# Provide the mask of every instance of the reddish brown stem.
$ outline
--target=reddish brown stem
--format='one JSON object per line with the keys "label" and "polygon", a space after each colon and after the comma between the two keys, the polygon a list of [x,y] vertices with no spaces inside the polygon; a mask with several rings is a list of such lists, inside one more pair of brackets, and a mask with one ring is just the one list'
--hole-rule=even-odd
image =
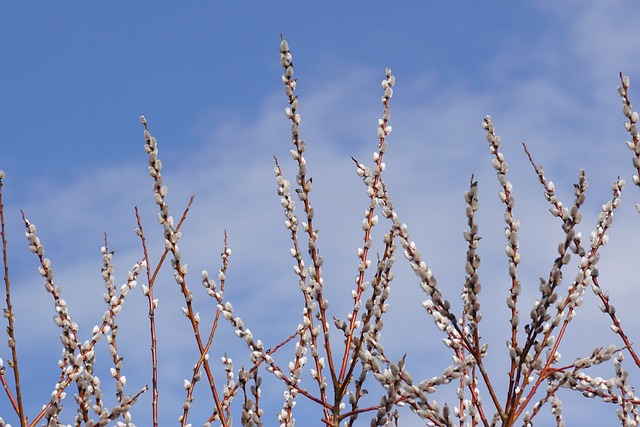
{"label": "reddish brown stem", "polygon": [[[17,413],[19,417],[21,427],[27,427],[27,421],[25,418],[22,395],[15,334],[14,327],[15,318],[13,314],[13,309],[11,301],[11,291],[9,275],[9,269],[6,234],[5,229],[5,224],[4,207],[2,199],[2,192],[3,182],[0,177],[0,233],[2,241],[2,254],[4,269],[5,295],[6,299],[6,316],[8,320],[8,325],[7,332],[12,343],[11,348],[12,356],[12,362],[11,367],[14,373],[15,388],[17,404]],[[3,385],[4,383],[4,374],[3,376]],[[12,401],[12,405],[16,403]]]}

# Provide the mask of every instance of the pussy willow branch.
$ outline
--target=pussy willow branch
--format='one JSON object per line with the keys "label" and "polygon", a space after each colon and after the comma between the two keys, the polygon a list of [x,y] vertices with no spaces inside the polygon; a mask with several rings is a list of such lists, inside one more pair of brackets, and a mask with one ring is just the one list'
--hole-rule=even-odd
{"label": "pussy willow branch", "polygon": [[[121,377],[122,361],[118,351],[117,340],[118,327],[116,326],[114,317],[112,316],[106,320],[106,324],[109,329],[107,338],[114,368],[112,372],[112,376],[116,381],[116,401],[121,402],[124,395],[123,385],[119,382]],[[102,276],[105,283],[106,293],[109,299],[105,302],[110,309],[112,299],[117,293],[116,288],[114,283],[112,259],[113,253],[109,251],[107,236],[105,232],[104,239],[104,245],[101,251],[103,256]],[[87,405],[84,422],[88,421],[88,405]],[[97,399],[99,405],[101,399]]]}
{"label": "pussy willow branch", "polygon": [[[278,160],[274,158],[276,165],[274,170],[278,184],[278,194],[282,196],[281,203],[285,209],[285,215],[286,219],[285,224],[290,230],[290,238],[293,244],[291,252],[296,261],[294,271],[299,278],[299,282],[304,301],[303,322],[303,326],[306,325],[306,330],[310,332],[310,342],[312,347],[317,349],[319,343],[316,331],[319,326],[314,326],[314,307],[316,304],[312,296],[313,290],[311,286],[307,286],[306,282],[308,273],[303,260],[298,241],[298,220],[294,213],[295,203],[291,197],[289,181],[284,179]],[[326,393],[326,386],[323,376],[323,369],[324,365],[321,361],[319,352],[312,353],[315,369],[317,374],[315,379],[318,384],[320,395],[320,399],[323,403],[323,407],[330,408]],[[300,366],[299,360],[303,355],[304,350],[300,350],[300,353],[296,352],[296,359],[294,362],[294,370]],[[304,335],[300,334],[298,344],[300,349],[304,349],[307,344],[304,339]],[[330,348],[326,357],[331,358]],[[328,409],[325,409],[325,417],[328,417]],[[289,410],[286,414],[290,414]]]}
{"label": "pussy willow branch", "polygon": [[[207,358],[218,326],[221,311],[217,310],[216,311],[204,350],[201,354],[193,369],[193,374],[190,383],[187,388],[187,395],[186,402],[192,401],[196,382],[199,381],[201,375],[200,370],[202,365]],[[223,240],[224,248],[221,254],[222,264],[219,277],[220,287],[220,292],[224,292],[226,282],[226,278],[229,262],[229,249],[226,230],[225,229]],[[222,399],[221,406],[227,408],[235,394],[235,388]],[[183,415],[181,425],[186,426],[187,418],[190,407],[185,403],[183,410]]]}
{"label": "pussy willow branch", "polygon": [[611,226],[614,210],[619,206],[620,194],[625,182],[619,179],[612,185],[613,199],[603,207],[595,233],[592,237],[592,244],[591,251],[581,258],[578,275],[567,291],[567,298],[557,308],[556,318],[560,319],[565,311],[567,312],[563,322],[552,325],[544,335],[543,340],[546,343],[556,326],[560,326],[557,337],[550,350],[548,358],[541,370],[541,375],[531,388],[527,396],[522,400],[525,391],[523,387],[517,395],[520,407],[512,413],[513,420],[517,419],[524,410],[534,395],[536,390],[548,374],[557,371],[550,366],[555,360],[554,355],[558,354],[558,349],[570,322],[576,313],[577,307],[581,304],[584,288],[589,282],[593,283],[592,271],[597,271],[596,264],[599,256],[598,251],[606,242],[606,231]]}
{"label": "pussy willow branch", "polygon": [[[541,280],[540,290],[543,297],[536,302],[537,308],[532,313],[532,320],[525,328],[527,335],[522,354],[528,355],[532,346],[536,349],[531,361],[523,372],[524,365],[519,366],[517,376],[520,388],[524,390],[528,379],[533,372],[535,367],[542,368],[541,359],[544,350],[551,345],[551,334],[559,323],[560,319],[553,321],[549,327],[544,325],[551,317],[547,312],[550,307],[558,298],[556,291],[562,280],[562,268],[570,262],[570,255],[567,251],[573,242],[575,249],[575,253],[582,257],[587,253],[581,244],[580,235],[575,233],[575,226],[581,222],[582,214],[578,211],[585,200],[585,194],[587,187],[587,182],[583,169],[579,173],[579,182],[574,185],[575,200],[571,209],[566,208],[557,198],[555,194],[555,187],[552,181],[547,181],[542,166],[537,166],[525,143],[523,143],[524,150],[541,183],[545,190],[545,198],[552,204],[551,213],[562,220],[562,229],[565,234],[565,240],[559,244],[558,249],[559,256],[555,259],[549,275],[548,283]],[[534,391],[544,378],[543,374],[534,387]],[[539,339],[544,345],[535,345],[541,333],[543,337]],[[546,359],[553,359],[555,354],[550,354]]]}
{"label": "pussy willow branch", "polygon": [[[61,290],[54,285],[53,278],[53,271],[49,259],[44,258],[44,248],[41,244],[39,239],[35,233],[36,229],[34,224],[30,223],[25,216],[24,212],[21,211],[23,221],[25,225],[27,238],[30,243],[30,250],[38,256],[40,266],[39,271],[41,275],[45,280],[45,289],[52,295],[55,305],[58,310],[57,322],[62,330],[61,339],[63,343],[63,357],[61,369],[61,377],[56,386],[50,402],[46,404],[32,422],[31,425],[35,425],[38,421],[48,413],[48,409],[53,405],[59,406],[59,402],[67,387],[72,381],[72,375],[76,373],[79,369],[70,359],[76,348],[82,348],[78,339],[76,332],[73,330],[71,318],[66,308],[66,302],[60,297]],[[64,368],[67,366],[73,366],[71,372],[67,373]]]}
{"label": "pussy willow branch", "polygon": [[[45,250],[36,233],[36,227],[25,216],[22,211],[22,217],[26,230],[25,234],[29,243],[30,250],[37,255],[40,264],[39,273],[45,280],[45,290],[53,296],[57,314],[54,318],[54,322],[62,329],[61,338],[63,345],[63,356],[61,362],[61,375],[50,400],[30,424],[34,427],[44,416],[49,421],[56,419],[62,408],[61,403],[65,390],[71,382],[76,382],[78,388],[80,411],[78,415],[81,419],[87,419],[86,405],[88,401],[84,396],[85,383],[95,383],[96,378],[91,374],[95,356],[94,347],[103,335],[111,319],[119,314],[123,306],[124,299],[129,290],[136,286],[136,278],[141,267],[138,262],[134,267],[134,273],[130,274],[126,284],[122,286],[119,294],[109,295],[109,307],[102,317],[102,326],[94,326],[92,339],[81,344],[78,337],[78,325],[73,322],[68,310],[66,301],[61,296],[61,288],[55,285],[53,278],[53,270],[50,259],[44,257]],[[132,398],[126,397],[111,411],[117,411],[117,415],[127,413],[132,403]],[[101,412],[101,416],[111,416],[112,412],[107,410]],[[124,379],[117,378],[117,383],[124,387]],[[94,392],[97,385],[93,384]],[[75,355],[76,349],[79,354]]]}
{"label": "pussy willow branch", "polygon": [[[386,305],[389,293],[389,283],[392,277],[391,268],[393,264],[396,247],[394,243],[395,232],[391,229],[384,239],[385,243],[382,256],[378,261],[375,275],[371,280],[371,295],[365,302],[365,311],[362,315],[359,336],[353,337],[354,345],[353,354],[357,356],[361,366],[363,362],[366,363],[360,356],[362,350],[364,345],[366,352],[370,353],[374,347],[369,338],[377,339],[382,327],[382,316],[386,309]],[[353,400],[350,399],[352,409],[351,413],[356,414],[360,413],[357,409],[361,398],[364,394],[362,392],[366,375],[366,371],[363,367],[363,372],[360,378],[355,379],[355,388],[353,392]],[[345,378],[353,378],[355,369],[357,364],[352,362],[346,375]],[[347,383],[341,392],[346,395]],[[350,419],[350,425],[353,425],[355,418]]]}
{"label": "pussy willow branch", "polygon": [[[27,422],[24,412],[24,408],[22,396],[18,358],[14,326],[15,318],[11,301],[11,290],[9,274],[9,268],[5,222],[3,199],[3,187],[4,171],[0,171],[0,233],[2,241],[2,257],[3,261],[6,305],[4,316],[8,321],[7,333],[9,337],[9,341],[12,355],[10,366],[14,374],[14,379],[16,396],[15,400],[10,392],[8,395],[19,417],[20,423],[22,427],[27,427]],[[4,386],[4,372],[0,372]],[[8,390],[6,384],[4,389]],[[1,370],[5,367],[0,367]]]}
{"label": "pussy willow branch", "polygon": [[[628,76],[624,76],[621,71],[619,75],[621,84],[618,88],[618,92],[622,99],[623,109],[623,115],[629,120],[624,123],[625,128],[632,138],[632,141],[627,141],[627,146],[634,154],[632,158],[633,165],[636,170],[636,174],[633,175],[633,184],[640,187],[640,131],[638,128],[638,123],[640,119],[640,115],[632,109],[632,104],[628,94],[628,90],[630,86],[630,80]],[[640,212],[639,205],[636,205],[636,209]]]}
{"label": "pussy willow branch", "polygon": [[[372,245],[371,233],[372,229],[378,222],[378,217],[374,215],[379,188],[380,174],[384,168],[382,159],[387,147],[386,137],[391,133],[392,127],[387,125],[390,115],[389,102],[392,96],[395,77],[391,75],[391,70],[387,69],[382,85],[384,93],[382,100],[384,108],[383,117],[379,120],[378,135],[378,154],[374,155],[375,167],[372,185],[373,191],[368,195],[370,201],[365,220],[363,222],[364,235],[363,240],[363,248],[360,255],[360,262],[353,308],[349,322],[349,328],[346,340],[339,378],[341,383],[340,394],[344,396],[348,384],[344,378],[350,378],[358,360],[359,345],[352,351],[351,342],[353,338],[362,296],[365,274],[368,264],[368,252]],[[350,366],[348,367],[350,353],[352,354]],[[349,375],[345,376],[348,370]]]}
{"label": "pussy willow branch", "polygon": [[[431,271],[423,260],[415,243],[410,240],[407,225],[401,222],[394,208],[382,177],[381,176],[378,186],[380,191],[378,201],[384,216],[392,221],[394,229],[405,251],[405,255],[416,275],[421,281],[420,286],[430,297],[422,303],[433,318],[439,328],[446,332],[452,342],[458,342],[470,352],[475,352],[473,358],[479,369],[499,414],[504,415],[498,398],[493,388],[488,374],[482,363],[486,353],[486,346],[474,350],[473,344],[460,328],[456,317],[450,310],[450,303],[443,296],[442,291],[438,288],[436,280]],[[363,177],[364,184],[370,185],[371,170],[357,162],[358,174]],[[420,388],[410,384],[417,396],[427,395]],[[425,405],[430,413],[434,412],[427,401],[422,402],[422,396],[420,405]],[[451,368],[444,378],[445,383],[452,379],[447,377],[456,369]],[[471,394],[477,394],[470,383]],[[464,362],[460,361],[460,366],[465,366]],[[479,406],[480,399],[475,399]],[[375,341],[370,337],[371,343]],[[487,424],[486,419],[482,420]]]}
{"label": "pussy willow branch", "polygon": [[[620,75],[621,86],[618,87],[618,91],[622,99],[624,116],[629,120],[624,123],[625,128],[632,138],[632,141],[627,141],[627,147],[633,152],[632,163],[637,172],[632,177],[633,184],[640,188],[640,132],[637,127],[640,119],[638,112],[633,110],[632,104],[628,92],[630,85],[630,80],[628,76],[624,76],[620,71]],[[615,310],[610,305],[606,298],[606,294],[598,294],[604,305],[606,312],[610,314],[615,326],[618,328],[618,332],[637,366],[640,367],[640,359],[633,349],[633,347],[615,317]],[[636,203],[636,208],[640,213],[640,205]],[[597,279],[593,282],[599,287]]]}
{"label": "pussy willow branch", "polygon": [[[593,281],[592,289],[596,295],[602,302],[604,307],[603,312],[607,313],[611,318],[616,329],[616,333],[621,337],[627,349],[636,363],[640,368],[640,363],[631,343],[625,334],[620,323],[615,314],[615,309],[612,307],[606,294],[602,292],[598,280],[597,268],[594,268],[591,277]],[[577,198],[575,208],[571,210],[571,217],[565,213],[558,216],[564,219],[563,229],[567,232],[567,242],[568,241],[575,235],[568,230],[573,230],[573,225],[577,224],[582,216],[578,216],[577,209],[584,200],[582,192],[576,193]],[[553,189],[553,184],[547,182],[542,171],[534,162],[525,144],[524,148],[529,160],[540,177],[540,181],[546,189],[548,199],[554,202]],[[579,239],[573,238],[573,240],[579,253],[584,256],[586,253],[581,244]],[[555,201],[556,212],[563,212],[563,208],[562,203]],[[588,258],[594,258],[597,248],[593,248]],[[602,231],[602,236],[597,237],[599,245],[602,241],[606,227]],[[625,105],[631,106],[625,93]],[[563,247],[568,248],[568,242]],[[561,265],[553,267],[560,269]],[[580,176],[584,176],[583,171]],[[578,184],[575,189],[579,189]],[[558,259],[555,264],[559,264]],[[586,181],[584,186],[586,190]]]}
{"label": "pussy willow branch", "polygon": [[[575,310],[581,301],[582,288],[590,281],[593,292],[603,301],[603,311],[612,315],[614,332],[621,334],[621,328],[614,314],[613,307],[609,309],[608,298],[604,296],[597,282],[598,272],[596,265],[599,256],[598,249],[605,244],[608,238],[605,234],[612,221],[613,212],[620,203],[620,192],[624,185],[624,181],[619,179],[611,186],[615,197],[603,207],[596,230],[591,237],[591,249],[589,253],[582,247],[580,234],[575,235],[574,228],[581,220],[579,209],[585,199],[584,194],[587,187],[584,171],[580,171],[578,184],[574,184],[576,197],[573,207],[569,210],[556,198],[554,184],[545,178],[542,168],[536,165],[525,143],[522,145],[545,190],[545,197],[552,205],[551,213],[563,221],[562,228],[566,235],[565,241],[558,246],[559,256],[555,261],[550,274],[548,283],[541,280],[542,299],[537,301],[538,312],[533,320],[525,329],[528,335],[522,354],[527,355],[534,342],[539,342],[535,339],[540,333],[542,345],[536,344],[536,350],[520,385],[521,391],[517,396],[520,406],[513,414],[514,420],[522,413],[543,381],[549,378],[557,376],[559,372],[565,372],[567,368],[551,368],[550,364],[554,362],[556,353],[569,321],[575,314]],[[581,256],[580,271],[573,285],[569,288],[567,300],[558,301],[558,313],[552,323],[543,328],[543,323],[551,318],[546,313],[546,309],[557,300],[558,295],[554,292],[562,278],[561,270],[564,265],[568,264],[570,257],[567,251],[572,243],[576,246],[574,252]],[[530,419],[537,414],[540,407],[551,398],[558,401],[554,394],[570,377],[563,376],[556,384],[547,386],[545,397],[536,404]],[[540,373],[538,380],[533,384],[527,396],[523,397],[526,380],[536,366]],[[594,352],[594,360],[584,366],[589,366],[594,363],[599,363],[610,358],[614,350],[610,348],[603,352]],[[543,349],[551,345],[544,367],[539,362]],[[553,342],[551,333],[562,323],[558,339]],[[578,362],[574,362],[574,375],[578,375]],[[562,315],[568,306],[567,318],[562,322]],[[585,362],[580,362],[581,367]]]}
{"label": "pussy willow branch", "polygon": [[[430,297],[422,303],[432,316],[438,327],[447,333],[451,341],[459,342],[471,352],[473,345],[458,325],[456,316],[450,310],[450,303],[443,296],[442,291],[438,288],[436,280],[426,263],[422,258],[415,243],[410,240],[407,225],[402,223],[394,209],[382,176],[378,184],[379,191],[378,202],[381,207],[384,216],[392,221],[394,230],[398,237],[405,251],[405,255],[416,275],[421,281],[420,286]],[[477,364],[488,388],[494,403],[501,413],[503,413],[498,398],[493,389],[491,382],[482,362],[486,348],[482,347],[475,358]],[[358,172],[367,186],[371,185],[371,171],[365,166],[356,161]],[[424,391],[419,388],[415,388],[416,395],[425,396]],[[430,413],[434,412],[426,401],[420,404],[425,405]],[[374,339],[368,338],[373,343]],[[447,375],[451,374],[453,369]],[[446,382],[450,381],[449,377]]]}
{"label": "pussy willow branch", "polygon": [[[144,260],[147,267],[146,269],[147,283],[149,284],[148,291],[146,291],[149,305],[149,310],[148,314],[150,323],[151,348],[152,374],[152,423],[153,427],[158,427],[158,398],[159,400],[158,388],[157,341],[153,301],[153,283],[150,271],[151,269],[149,255],[141,219],[139,214],[139,210],[135,206],[135,214],[138,227],[136,233],[140,238],[144,256]],[[168,252],[166,248],[159,264],[160,265]],[[143,293],[145,292],[143,286]],[[157,274],[157,269],[155,273]]]}
{"label": "pussy willow branch", "polygon": [[[162,184],[161,168],[162,164],[158,157],[157,140],[150,134],[145,116],[141,116],[140,121],[144,128],[145,149],[149,155],[149,172],[154,181],[154,199],[160,210],[159,218],[164,228],[165,240],[165,246],[173,255],[172,266],[174,270],[174,275],[186,302],[187,316],[192,329],[200,355],[204,353],[204,346],[199,329],[199,325],[192,305],[192,294],[185,282],[186,270],[182,265],[177,243],[180,237],[180,232],[175,229],[165,198],[167,190]],[[205,358],[204,367],[217,410],[223,427],[228,427],[227,423],[223,416],[223,411],[209,362]],[[151,302],[155,305],[155,301]]]}
{"label": "pussy willow branch", "polygon": [[[494,156],[492,163],[497,175],[498,181],[503,190],[499,192],[500,199],[505,206],[504,218],[507,225],[505,232],[507,239],[505,250],[508,260],[508,273],[511,279],[510,292],[507,303],[511,313],[511,336],[509,348],[515,350],[519,348],[518,339],[519,320],[518,299],[521,292],[521,284],[517,275],[517,267],[520,262],[518,235],[520,223],[513,215],[515,200],[512,194],[512,184],[507,179],[508,166],[503,155],[499,150],[501,139],[496,133],[490,116],[486,116],[483,123],[483,127],[486,132],[486,138],[490,145],[490,151]],[[516,371],[519,365],[512,356],[509,374],[509,385],[505,413],[510,413],[512,405],[516,404],[515,396],[517,385]]]}
{"label": "pussy willow branch", "polygon": [[[157,357],[157,341],[155,321],[155,311],[153,293],[156,278],[170,251],[166,247],[151,274],[152,268],[150,262],[146,241],[138,209],[136,206],[135,211],[136,219],[138,226],[136,233],[140,238],[145,260],[147,280],[148,286],[147,291],[143,286],[143,293],[146,293],[149,306],[149,313],[151,344],[152,374],[152,415],[154,427],[158,427],[158,399],[159,401],[158,386]],[[176,232],[179,231],[186,218],[195,198],[192,194],[189,200],[176,227]]]}
{"label": "pussy willow branch", "polygon": [[[477,191],[479,182],[473,180],[475,175],[471,175],[469,182],[469,190],[465,193],[466,211],[468,230],[463,235],[468,244],[467,248],[465,268],[466,273],[462,297],[463,301],[463,311],[460,319],[462,328],[466,335],[470,335],[470,340],[473,348],[468,348],[458,341],[444,341],[456,351],[456,355],[460,360],[465,360],[465,352],[471,353],[476,360],[481,360],[489,344],[481,344],[479,325],[481,320],[479,296],[481,286],[478,275],[478,270],[480,266],[480,257],[477,253],[480,237],[478,233],[478,226],[475,220],[475,213],[479,207]],[[480,421],[487,425],[488,423],[482,406],[478,388],[477,365],[473,365],[469,371],[465,371],[464,375],[460,377],[458,390],[459,402],[459,411],[458,416],[462,426],[465,417],[466,400],[464,395],[465,385],[471,395],[471,409],[476,413],[471,414],[473,425],[477,425]]]}
{"label": "pussy willow branch", "polygon": [[[328,301],[324,300],[323,291],[324,281],[321,274],[323,260],[319,253],[317,246],[318,231],[314,229],[313,222],[315,213],[310,201],[310,194],[312,190],[312,179],[307,177],[306,161],[303,155],[306,149],[306,143],[300,138],[299,129],[301,117],[298,111],[298,96],[294,95],[297,85],[297,79],[293,78],[294,68],[292,57],[288,44],[281,34],[280,55],[280,62],[284,71],[282,78],[289,106],[285,109],[285,113],[291,122],[291,130],[292,142],[295,148],[290,151],[298,166],[298,174],[296,178],[298,197],[303,204],[306,220],[303,228],[308,237],[308,251],[312,264],[308,271],[309,289],[312,293],[311,297],[316,301],[320,324],[323,334],[323,342],[334,390],[339,387],[339,381],[334,364],[327,319]],[[312,314],[315,310],[305,295],[305,308],[307,312],[305,322],[313,347],[318,349],[314,320]],[[327,404],[326,389],[323,378],[323,365],[317,352],[312,352],[322,401]],[[297,225],[293,223],[289,226],[291,230],[301,283],[306,283],[307,277],[301,275],[305,271],[297,242]],[[296,354],[292,375],[299,373],[301,368],[302,354]],[[292,408],[285,401],[285,409],[287,420],[280,421],[289,424]],[[306,349],[305,334],[300,334],[301,346]],[[293,213],[293,204],[289,204],[288,212],[297,221]],[[334,406],[338,405],[338,396],[336,392]],[[325,418],[330,415],[325,408]],[[277,166],[276,175],[280,167]]]}

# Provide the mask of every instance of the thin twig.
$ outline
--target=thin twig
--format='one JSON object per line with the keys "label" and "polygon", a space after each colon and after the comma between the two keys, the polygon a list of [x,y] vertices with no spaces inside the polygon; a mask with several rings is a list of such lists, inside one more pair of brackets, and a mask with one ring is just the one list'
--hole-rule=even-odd
{"label": "thin twig", "polygon": [[7,333],[9,337],[9,344],[12,354],[12,358],[10,362],[10,366],[14,372],[14,376],[17,406],[17,413],[22,427],[26,427],[28,422],[25,416],[22,396],[18,358],[14,325],[15,318],[11,301],[11,290],[9,274],[9,267],[6,235],[5,224],[4,207],[2,199],[2,193],[4,172],[0,170],[0,219],[1,229],[0,233],[2,241],[2,254],[4,269],[5,295],[6,299],[6,310],[4,315],[8,320],[8,324]]}
{"label": "thin twig", "polygon": [[[151,349],[152,373],[152,426],[158,427],[158,401],[159,397],[158,390],[158,376],[157,353],[157,341],[155,321],[155,309],[153,305],[153,282],[151,278],[150,267],[149,253],[146,245],[146,241],[138,208],[135,206],[135,214],[138,227],[136,234],[140,237],[143,250],[146,269],[148,288],[143,288],[143,293],[146,293],[149,304],[149,310],[148,314],[150,323]],[[165,249],[164,257],[169,251]]]}

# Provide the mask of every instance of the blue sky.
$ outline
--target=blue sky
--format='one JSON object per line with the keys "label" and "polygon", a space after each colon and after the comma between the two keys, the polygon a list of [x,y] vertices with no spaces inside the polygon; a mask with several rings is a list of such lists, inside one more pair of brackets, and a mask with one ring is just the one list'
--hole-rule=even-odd
{"label": "blue sky", "polygon": [[[490,113],[502,138],[516,197],[516,216],[521,219],[522,277],[531,301],[536,297],[538,277],[547,275],[563,233],[552,216],[519,143],[524,140],[568,204],[578,169],[585,167],[590,184],[581,232],[587,236],[617,174],[630,181],[631,170],[617,88],[619,70],[632,77],[632,97],[640,100],[640,61],[633,45],[640,37],[640,11],[633,1],[617,0],[606,2],[569,0],[494,4],[408,1],[396,6],[381,2],[342,4],[195,3],[180,7],[167,2],[127,4],[3,4],[0,16],[0,168],[7,173],[4,190],[20,347],[31,415],[48,397],[56,376],[59,340],[51,319],[53,310],[23,236],[19,208],[36,224],[72,313],[87,334],[103,313],[99,251],[105,231],[115,255],[119,283],[140,256],[133,207],[139,206],[151,242],[160,238],[139,117],[143,112],[158,142],[173,215],[178,216],[191,193],[197,196],[180,244],[192,272],[190,288],[200,292],[199,270],[217,271],[224,229],[233,251],[227,295],[248,325],[272,344],[295,328],[301,308],[273,173],[273,155],[277,155],[290,179],[294,177],[278,53],[280,32],[292,47],[300,97],[301,129],[307,144],[328,290],[336,316],[346,315],[361,242],[360,224],[367,200],[350,157],[369,162],[376,143],[376,122],[381,113],[379,85],[388,66],[398,78],[392,103],[392,126],[386,178],[397,208],[449,298],[456,301],[464,278],[464,193],[472,172],[480,181],[480,230],[486,333],[499,379],[508,324],[502,209],[496,195],[498,188],[480,122]],[[437,331],[418,302],[425,298],[404,262],[400,258],[389,318],[385,326],[394,358],[410,353],[408,363],[420,379],[437,375],[450,361]],[[188,335],[175,282],[168,275],[159,286],[160,309],[163,421],[175,421],[182,401],[181,385],[195,359],[193,338]],[[635,317],[634,268],[637,258],[637,191],[629,185],[600,267],[632,342],[640,333]],[[145,301],[136,291],[122,313],[121,332],[130,393],[150,382]],[[566,348],[566,361],[618,341],[589,295]],[[568,398],[565,410],[568,423],[588,422],[595,415],[614,421],[613,407]],[[268,399],[273,415],[280,409],[282,390],[276,387]],[[144,426],[150,403],[147,395],[137,409],[137,423]],[[204,400],[191,421],[201,425],[208,401]],[[212,306],[203,291],[198,309],[211,314]],[[240,348],[230,332],[221,341],[232,350]],[[412,414],[405,413],[402,425],[420,425]],[[0,415],[10,422],[6,400],[0,400]],[[425,331],[418,339],[408,337],[407,328]],[[74,417],[69,400],[66,423]]]}

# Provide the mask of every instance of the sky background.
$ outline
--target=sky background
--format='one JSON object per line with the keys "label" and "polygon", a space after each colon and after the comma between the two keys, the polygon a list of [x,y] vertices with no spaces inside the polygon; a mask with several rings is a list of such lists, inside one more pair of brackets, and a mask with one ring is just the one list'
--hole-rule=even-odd
{"label": "sky background", "polygon": [[[226,296],[250,329],[270,347],[290,334],[301,319],[301,303],[273,171],[273,155],[278,157],[288,178],[295,180],[278,53],[281,32],[292,48],[309,167],[326,284],[333,316],[346,317],[358,262],[355,252],[362,243],[361,223],[367,203],[366,190],[355,173],[351,156],[368,163],[376,146],[376,123],[382,112],[380,83],[388,66],[396,77],[385,178],[394,204],[448,298],[457,304],[464,277],[464,194],[472,173],[479,181],[479,221],[484,338],[491,344],[489,365],[499,390],[504,392],[508,313],[504,302],[508,289],[502,215],[497,183],[481,122],[490,113],[502,140],[516,199],[515,216],[521,220],[523,316],[537,294],[538,277],[547,277],[563,235],[520,145],[523,140],[555,184],[560,198],[569,205],[579,168],[586,169],[589,186],[581,231],[586,238],[594,226],[601,205],[610,199],[610,183],[619,175],[629,182],[632,171],[618,93],[620,70],[632,77],[631,99],[640,99],[640,61],[638,51],[640,8],[631,0],[570,0],[508,3],[407,1],[396,5],[381,2],[297,4],[198,2],[179,7],[168,2],[46,4],[42,3],[3,3],[0,18],[0,168],[6,172],[4,198],[17,333],[28,412],[31,419],[49,398],[56,376],[60,347],[51,298],[43,289],[36,258],[28,252],[19,209],[36,225],[83,340],[103,315],[100,248],[106,232],[115,257],[117,284],[125,283],[126,273],[142,255],[135,233],[134,205],[139,207],[155,260],[163,249],[139,119],[143,112],[158,143],[173,216],[179,217],[191,193],[196,197],[179,245],[190,268],[189,283],[203,317],[211,320],[215,306],[201,289],[200,270],[218,271],[224,229],[232,249]],[[396,361],[404,355],[415,380],[438,376],[451,360],[433,323],[419,303],[426,298],[400,255],[382,342]],[[180,309],[184,302],[169,274],[157,283],[162,422],[176,422],[184,396],[182,385],[196,359],[195,343]],[[637,189],[628,185],[600,265],[601,285],[610,291],[628,336],[635,342],[640,336],[636,271],[638,247]],[[128,299],[121,317],[119,338],[131,395],[150,381],[147,304],[138,288]],[[564,362],[590,354],[594,347],[620,344],[590,293],[561,350]],[[563,393],[567,425],[602,425],[615,421],[615,407]],[[225,327],[215,343],[212,358],[237,354],[236,369],[247,363],[230,327]],[[275,425],[284,389],[274,383],[265,390],[265,425]],[[149,424],[150,392],[134,409],[134,423]],[[210,400],[203,396],[189,420],[200,426],[209,414]],[[299,421],[319,425],[320,412],[301,401]],[[0,416],[15,423],[7,399],[0,399]],[[403,426],[424,425],[406,410],[401,420]],[[73,422],[73,398],[68,396],[65,422]],[[573,262],[564,276],[570,278],[577,268]],[[286,367],[288,353],[275,358]],[[613,376],[609,365],[599,375]],[[438,396],[451,397],[454,387]],[[101,379],[109,391],[108,375]]]}

